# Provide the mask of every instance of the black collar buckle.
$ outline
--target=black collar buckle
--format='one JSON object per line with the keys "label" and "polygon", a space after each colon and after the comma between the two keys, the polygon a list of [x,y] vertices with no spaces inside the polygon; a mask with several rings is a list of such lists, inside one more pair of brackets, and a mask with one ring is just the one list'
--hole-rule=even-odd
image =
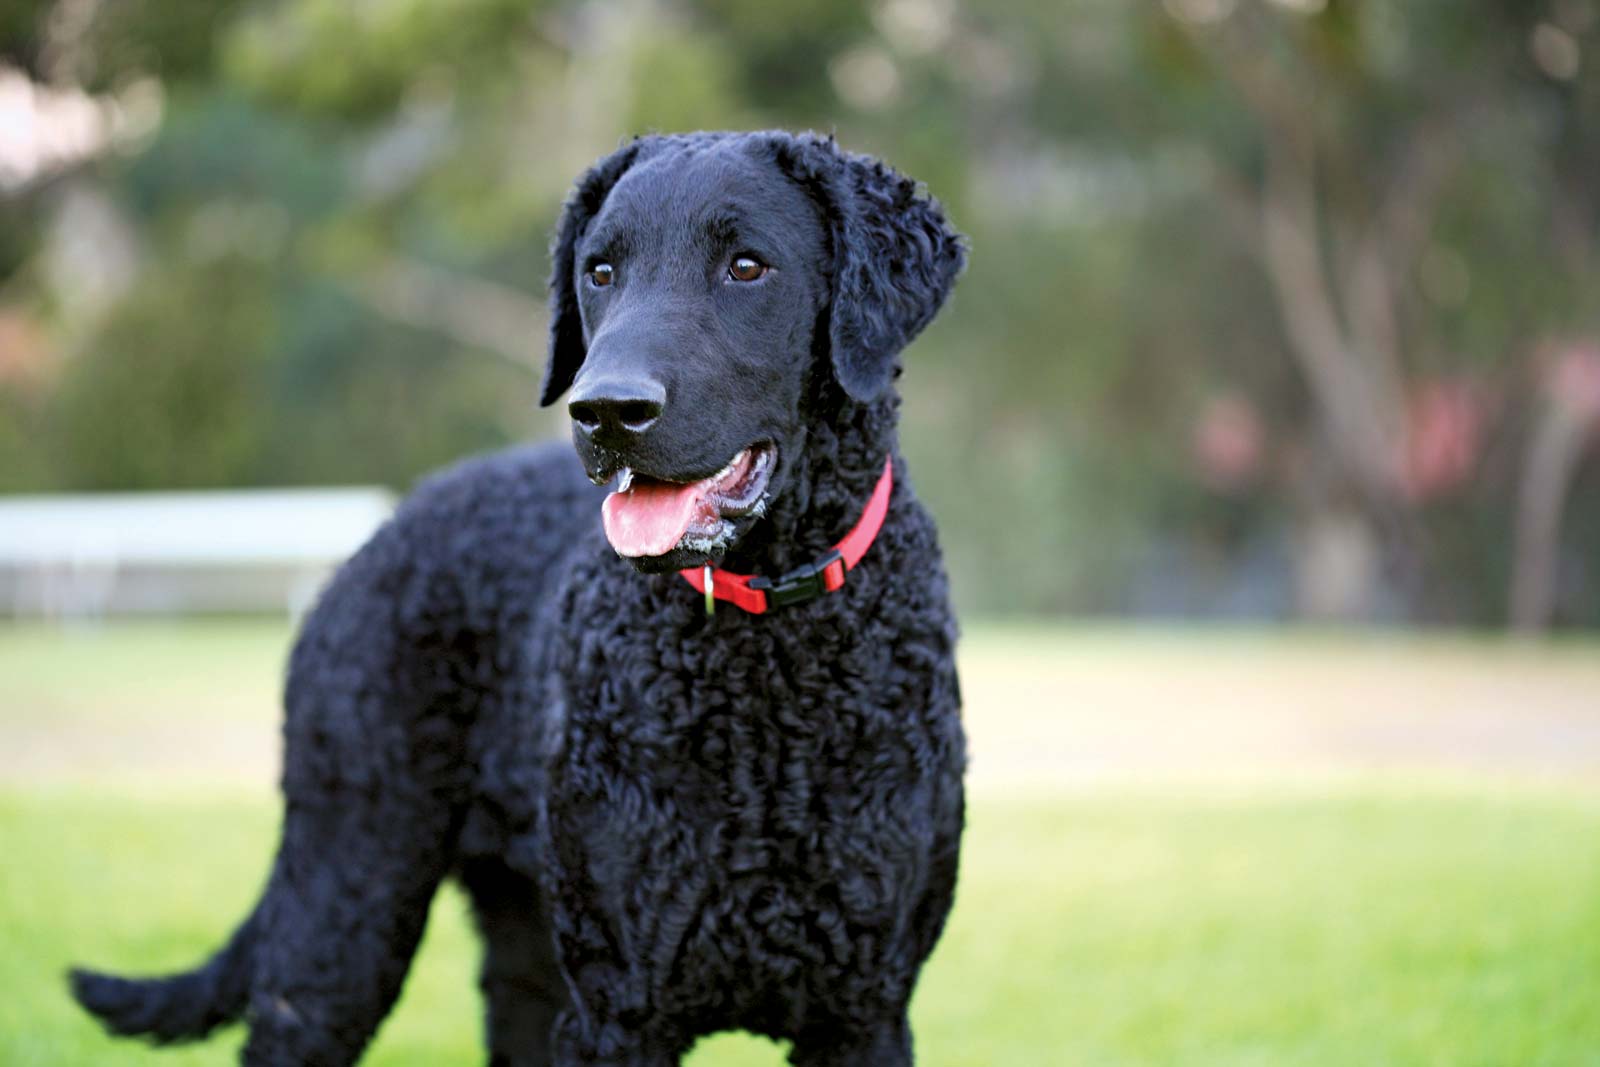
{"label": "black collar buckle", "polygon": [[762,577],[752,577],[748,584],[749,588],[761,590],[765,594],[767,610],[806,601],[822,595],[829,591],[825,578],[825,571],[837,562],[843,569],[843,557],[838,549],[832,549],[820,558],[785,573],[775,580]]}

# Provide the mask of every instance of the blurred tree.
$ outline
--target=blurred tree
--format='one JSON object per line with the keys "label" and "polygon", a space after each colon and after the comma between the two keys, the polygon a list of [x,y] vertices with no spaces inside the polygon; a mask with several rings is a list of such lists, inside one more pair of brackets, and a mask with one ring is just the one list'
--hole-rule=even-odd
{"label": "blurred tree", "polygon": [[[1594,137],[1581,132],[1582,106],[1600,80],[1581,77],[1578,39],[1595,21],[1584,4],[1483,3],[1467,14],[1457,3],[1287,2],[1229,6],[1171,2],[1147,32],[1177,78],[1205,72],[1205,91],[1231,96],[1248,136],[1207,138],[1205,148],[1216,171],[1212,189],[1270,281],[1289,349],[1315,404],[1335,483],[1317,492],[1334,516],[1353,504],[1383,539],[1409,585],[1448,585],[1457,573],[1429,573],[1429,505],[1467,487],[1480,470],[1493,393],[1526,386],[1505,378],[1540,340],[1524,333],[1532,320],[1557,329],[1588,328],[1594,217]],[[1474,276],[1491,282],[1500,294],[1473,302],[1471,323],[1458,323]],[[1368,609],[1378,576],[1369,569],[1347,606]],[[1484,183],[1489,167],[1513,181]]]}
{"label": "blurred tree", "polygon": [[[216,260],[202,269],[152,273],[104,320],[96,336],[65,368],[49,437],[63,486],[80,489],[107,489],[145,486],[214,487],[230,485],[259,452],[273,411],[262,402],[264,372],[275,350],[275,316],[272,304],[249,263]],[[197,316],[192,309],[210,303],[219,312]]]}
{"label": "blurred tree", "polygon": [[[1591,392],[1600,193],[1600,68],[1594,0],[993,0],[818,0],[760,8],[714,0],[440,0],[213,2],[19,0],[0,9],[0,61],[71,97],[94,137],[11,185],[0,154],[0,338],[28,337],[0,357],[0,483],[9,488],[384,479],[397,485],[458,454],[561,425],[530,410],[543,346],[545,243],[571,176],[627,134],[653,129],[781,124],[828,130],[926,180],[973,239],[974,261],[949,310],[912,350],[904,428],[919,486],[940,512],[959,596],[976,609],[1388,616],[1600,625],[1600,584],[1576,550],[1600,523]],[[152,135],[129,117],[158,105],[163,121]]]}
{"label": "blurred tree", "polygon": [[[1504,610],[1505,593],[1472,576],[1504,575],[1508,526],[1462,519],[1460,500],[1503,520],[1517,495],[1518,475],[1497,454],[1517,446],[1531,393],[1532,353],[1551,330],[1592,337],[1595,132],[1583,127],[1600,81],[1581,59],[1594,34],[1594,10],[1582,0],[1550,4],[1287,0],[1168,0],[1159,6],[1078,5],[1073,15],[1021,2],[984,11],[1008,37],[1035,84],[1011,119],[989,126],[997,150],[1057,160],[1056,177],[1119,164],[1127,181],[1097,191],[1099,206],[1136,198],[1147,236],[1192,265],[1209,263],[1214,245],[1236,247],[1250,261],[1202,278],[1169,255],[1140,281],[1152,329],[1197,327],[1184,351],[1221,387],[1245,384],[1288,442],[1279,473],[1294,514],[1302,612],[1368,616],[1400,587],[1403,611],[1480,618]],[[1518,572],[1549,573],[1556,522],[1522,522],[1543,551],[1517,548]],[[1566,474],[1532,481],[1564,486],[1593,436],[1568,432],[1569,447],[1529,450]],[[1296,374],[1291,380],[1261,373],[1280,345]],[[1475,537],[1465,559],[1460,532],[1475,525],[1494,534]],[[1275,317],[1282,341],[1261,334]]]}

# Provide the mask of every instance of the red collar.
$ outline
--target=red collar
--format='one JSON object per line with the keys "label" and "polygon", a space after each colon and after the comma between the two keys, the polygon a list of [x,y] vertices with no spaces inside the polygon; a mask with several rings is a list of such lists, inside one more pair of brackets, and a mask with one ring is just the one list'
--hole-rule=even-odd
{"label": "red collar", "polygon": [[832,550],[819,559],[795,569],[774,580],[759,576],[735,574],[709,565],[680,571],[680,575],[698,591],[706,595],[707,614],[713,613],[715,600],[726,600],[750,614],[763,614],[774,608],[807,600],[842,587],[848,570],[853,569],[872,545],[885,520],[893,486],[893,462],[891,457],[885,460],[884,468],[859,522]]}

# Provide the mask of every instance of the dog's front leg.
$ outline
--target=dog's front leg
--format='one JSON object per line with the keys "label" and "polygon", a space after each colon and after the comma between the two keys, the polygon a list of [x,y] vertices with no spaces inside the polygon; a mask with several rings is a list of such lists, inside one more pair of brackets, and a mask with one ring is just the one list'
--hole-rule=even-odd
{"label": "dog's front leg", "polygon": [[643,1034],[618,1025],[616,1020],[609,1020],[595,1027],[581,1023],[576,1011],[568,1011],[558,1020],[554,1045],[555,1052],[554,1067],[678,1067],[685,1050],[674,1043],[670,1045],[657,1044]]}
{"label": "dog's front leg", "polygon": [[692,1042],[667,1019],[651,1008],[642,970],[627,965],[616,947],[627,936],[607,926],[607,916],[588,906],[599,896],[595,886],[580,877],[564,883],[568,893],[562,902],[578,905],[553,908],[557,947],[567,971],[572,999],[555,1022],[554,1067],[676,1067]]}
{"label": "dog's front leg", "polygon": [[[692,1042],[660,1009],[652,995],[649,965],[641,957],[642,930],[625,918],[627,893],[622,882],[598,881],[592,876],[607,863],[585,846],[597,839],[617,845],[621,832],[613,834],[557,834],[548,853],[550,861],[546,871],[555,943],[572,998],[556,1022],[554,1067],[676,1067]],[[652,825],[648,819],[640,819],[640,825]]]}
{"label": "dog's front leg", "polygon": [[909,1067],[913,1063],[911,1033],[907,1020],[903,1014],[896,1018],[863,1026],[830,1025],[811,1029],[797,1037],[789,1058],[794,1067]]}
{"label": "dog's front leg", "polygon": [[567,990],[555,957],[547,910],[537,884],[497,860],[480,858],[463,863],[461,878],[472,898],[485,948],[480,981],[486,1001],[490,1067],[550,1067],[553,1023],[567,1000]]}

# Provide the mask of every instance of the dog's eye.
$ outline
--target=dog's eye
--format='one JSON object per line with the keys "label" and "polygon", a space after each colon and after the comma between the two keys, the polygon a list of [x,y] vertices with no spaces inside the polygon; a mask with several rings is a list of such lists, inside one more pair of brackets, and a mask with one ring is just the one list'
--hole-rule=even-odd
{"label": "dog's eye", "polygon": [[590,268],[588,274],[592,284],[598,287],[605,287],[611,285],[614,279],[615,272],[613,266],[608,263],[599,263]]}
{"label": "dog's eye", "polygon": [[771,268],[750,256],[739,256],[734,259],[730,265],[728,273],[731,280],[742,282],[753,282],[764,276]]}

